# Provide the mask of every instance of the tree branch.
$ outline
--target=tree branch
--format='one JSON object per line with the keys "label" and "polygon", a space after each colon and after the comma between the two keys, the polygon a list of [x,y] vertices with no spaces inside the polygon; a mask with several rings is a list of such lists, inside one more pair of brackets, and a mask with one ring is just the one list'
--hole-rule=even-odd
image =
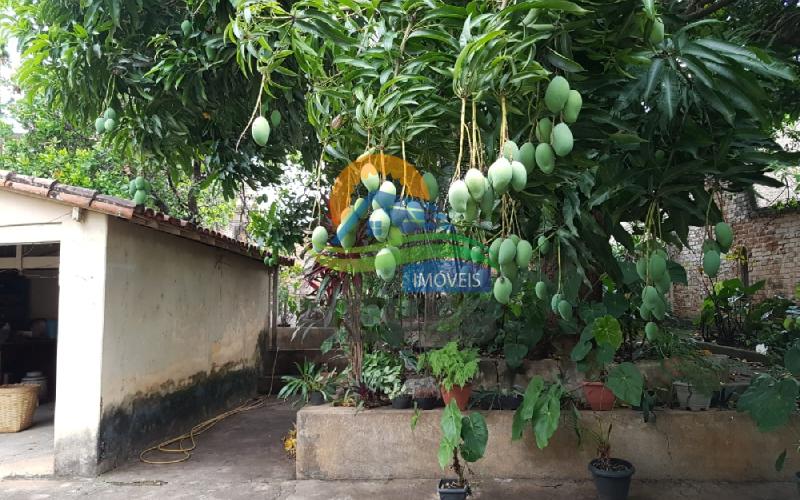
{"label": "tree branch", "polygon": [[738,0],[718,0],[710,5],[691,14],[690,14],[684,18],[689,21],[700,19],[707,16],[733,3]]}

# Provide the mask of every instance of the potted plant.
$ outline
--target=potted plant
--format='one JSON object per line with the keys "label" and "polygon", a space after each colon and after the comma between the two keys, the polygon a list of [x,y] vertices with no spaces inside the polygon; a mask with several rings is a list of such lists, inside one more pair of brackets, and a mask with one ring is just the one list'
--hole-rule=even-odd
{"label": "potted plant", "polygon": [[476,407],[482,410],[505,410],[514,411],[519,407],[523,399],[521,390],[516,386],[509,388],[499,388],[495,389],[474,391],[472,406]]}
{"label": "potted plant", "polygon": [[291,375],[283,376],[282,380],[285,384],[278,394],[278,397],[284,399],[299,395],[304,404],[319,405],[323,404],[330,399],[333,392],[333,386],[336,379],[336,369],[328,373],[326,364],[318,367],[312,362],[305,360],[302,365],[295,363],[300,375]]}
{"label": "potted plant", "polygon": [[441,392],[445,405],[449,405],[451,400],[455,400],[460,410],[466,410],[468,405],[472,390],[470,382],[478,373],[478,354],[477,349],[459,349],[456,341],[451,341],[441,348],[424,353],[419,359],[418,368],[429,367],[432,374],[436,377],[440,384]]}
{"label": "potted plant", "polygon": [[613,424],[609,423],[606,432],[602,423],[598,423],[598,431],[588,431],[596,443],[597,457],[589,462],[588,468],[593,477],[599,500],[626,500],[629,493],[631,478],[635,471],[634,465],[626,460],[611,457],[610,437],[612,430]]}
{"label": "potted plant", "polygon": [[398,382],[389,391],[387,395],[391,401],[392,408],[397,409],[406,409],[411,407],[412,403],[412,398],[406,386]]}
{"label": "potted plant", "polygon": [[572,350],[571,357],[580,371],[584,372],[586,379],[582,384],[583,394],[592,411],[608,411],[613,409],[616,397],[632,405],[640,405],[644,381],[640,371],[631,363],[622,363],[608,370],[608,365],[613,362],[615,353],[622,343],[623,337],[619,321],[610,314],[596,318],[585,327],[576,346]]}
{"label": "potted plant", "polygon": [[414,405],[421,410],[431,410],[437,407],[440,397],[440,389],[434,385],[425,384],[421,384],[414,387],[413,392],[412,391]]}
{"label": "potted plant", "polygon": [[711,356],[695,355],[675,360],[670,364],[670,370],[674,379],[673,384],[678,407],[692,411],[699,411],[709,409],[714,392],[719,391],[724,369],[721,365],[719,360]]}
{"label": "potted plant", "polygon": [[465,475],[465,465],[460,461],[469,462],[474,462],[483,457],[488,439],[488,430],[484,417],[478,413],[471,413],[465,416],[461,412],[456,401],[452,399],[443,412],[441,419],[441,437],[438,454],[439,465],[443,470],[449,465],[457,477],[440,479],[438,486],[438,492],[440,500],[464,500],[470,492],[470,488]]}

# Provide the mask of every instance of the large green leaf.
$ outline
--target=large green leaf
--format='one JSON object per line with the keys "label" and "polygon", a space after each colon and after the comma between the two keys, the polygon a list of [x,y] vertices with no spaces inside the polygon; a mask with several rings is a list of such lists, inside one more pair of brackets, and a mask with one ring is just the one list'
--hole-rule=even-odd
{"label": "large green leaf", "polygon": [[561,397],[561,390],[560,386],[552,386],[544,398],[540,400],[534,420],[533,426],[533,430],[537,446],[542,449],[548,446],[549,440],[555,432],[558,427],[560,417]]}
{"label": "large green leaf", "polygon": [[440,425],[442,435],[439,448],[438,457],[440,467],[443,469],[448,466],[453,457],[453,452],[460,443],[461,439],[462,421],[462,415],[455,400],[451,400],[449,404],[445,409],[442,414]]}
{"label": "large green leaf", "polygon": [[609,373],[606,385],[615,395],[618,398],[634,406],[640,406],[644,380],[637,367],[633,363],[625,362],[613,368]]}
{"label": "large green leaf", "polygon": [[467,416],[463,417],[461,434],[463,442],[460,450],[461,454],[465,461],[470,462],[474,462],[483,457],[488,440],[488,429],[483,415],[476,413],[472,413]]}
{"label": "large green leaf", "polygon": [[761,374],[753,380],[748,388],[738,400],[737,409],[741,411],[748,412],[755,421],[759,429],[763,431],[769,431],[779,428],[787,423],[791,415],[796,410],[798,394],[798,382],[792,378],[776,379],[767,374]]}
{"label": "large green leaf", "polygon": [[796,377],[800,376],[800,342],[794,342],[786,351],[784,357],[784,362],[786,369],[790,372]]}
{"label": "large green leaf", "polygon": [[608,346],[614,350],[618,349],[623,342],[622,331],[618,320],[610,315],[605,315],[605,316],[595,319],[593,326],[594,338],[599,345],[602,344]]}

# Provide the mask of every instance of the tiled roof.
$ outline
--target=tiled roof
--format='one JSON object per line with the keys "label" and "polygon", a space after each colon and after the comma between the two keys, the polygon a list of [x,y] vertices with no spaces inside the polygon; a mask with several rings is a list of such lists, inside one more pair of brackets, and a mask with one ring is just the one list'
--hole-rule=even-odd
{"label": "tiled roof", "polygon": [[[14,192],[25,195],[52,200],[56,202],[116,217],[157,230],[203,243],[242,255],[262,260],[269,254],[257,246],[233,238],[185,220],[174,218],[141,205],[137,206],[132,201],[101,194],[95,190],[62,184],[54,180],[23,175],[0,169],[0,190]],[[292,265],[291,259],[281,258],[281,265]]]}

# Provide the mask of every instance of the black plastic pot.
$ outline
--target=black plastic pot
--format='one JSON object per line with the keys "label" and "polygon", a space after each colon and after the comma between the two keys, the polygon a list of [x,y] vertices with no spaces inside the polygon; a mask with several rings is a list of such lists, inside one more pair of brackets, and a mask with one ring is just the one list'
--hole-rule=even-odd
{"label": "black plastic pot", "polygon": [[411,407],[412,403],[412,399],[410,395],[401,395],[391,400],[391,404],[392,408],[397,409],[406,409]]}
{"label": "black plastic pot", "polygon": [[454,479],[441,479],[438,486],[439,500],[464,500],[467,498],[469,490],[466,484],[461,488],[450,486],[453,483],[458,481]]}
{"label": "black plastic pot", "polygon": [[598,467],[599,463],[598,459],[592,460],[587,467],[592,474],[598,494],[599,500],[627,500],[630,486],[631,478],[635,471],[634,466],[629,462],[625,460],[615,458],[611,458],[610,463],[615,466],[612,470],[606,470]]}
{"label": "black plastic pot", "polygon": [[433,410],[436,406],[438,401],[438,397],[426,397],[422,398],[414,398],[414,402],[416,403],[418,408],[422,410]]}
{"label": "black plastic pot", "polygon": [[522,401],[522,397],[518,395],[500,395],[497,399],[497,401],[501,410],[509,410],[513,411],[518,409]]}
{"label": "black plastic pot", "polygon": [[325,403],[325,399],[322,393],[318,391],[314,391],[309,394],[309,405],[316,406],[321,405]]}
{"label": "black plastic pot", "polygon": [[799,495],[800,493],[800,472],[796,472],[795,475],[795,481],[797,486],[798,492]]}

